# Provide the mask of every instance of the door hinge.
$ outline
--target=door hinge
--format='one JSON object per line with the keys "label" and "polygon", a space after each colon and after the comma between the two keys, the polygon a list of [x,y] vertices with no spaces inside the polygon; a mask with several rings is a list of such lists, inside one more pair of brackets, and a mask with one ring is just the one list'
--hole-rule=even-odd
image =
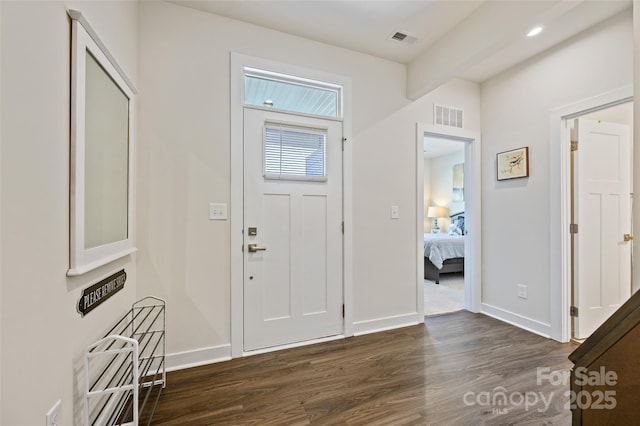
{"label": "door hinge", "polygon": [[573,151],[577,151],[578,149],[578,141],[571,141],[571,149],[572,153]]}
{"label": "door hinge", "polygon": [[345,315],[345,306],[346,305],[342,304],[342,316],[344,319]]}
{"label": "door hinge", "polygon": [[342,151],[344,151],[345,143],[347,142],[347,138],[344,138],[343,136],[342,141]]}
{"label": "door hinge", "polygon": [[570,224],[569,226],[569,230],[570,234],[577,234],[578,232],[578,224]]}
{"label": "door hinge", "polygon": [[578,308],[575,306],[571,306],[570,309],[570,316],[573,317],[578,317]]}

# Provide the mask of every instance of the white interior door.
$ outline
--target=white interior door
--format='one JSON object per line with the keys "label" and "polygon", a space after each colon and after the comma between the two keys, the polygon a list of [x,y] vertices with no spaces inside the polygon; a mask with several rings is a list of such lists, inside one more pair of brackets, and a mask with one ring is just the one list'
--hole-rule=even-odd
{"label": "white interior door", "polygon": [[574,296],[579,311],[574,323],[574,335],[578,338],[586,338],[630,297],[631,283],[631,243],[625,240],[625,234],[631,234],[631,154],[629,126],[590,120],[580,118],[575,121],[575,129],[578,139],[578,149],[575,154],[575,221],[578,225],[578,231],[575,237]]}
{"label": "white interior door", "polygon": [[244,350],[248,351],[340,334],[343,330],[342,303],[343,298],[342,261],[342,122],[311,118],[256,109],[244,108]]}

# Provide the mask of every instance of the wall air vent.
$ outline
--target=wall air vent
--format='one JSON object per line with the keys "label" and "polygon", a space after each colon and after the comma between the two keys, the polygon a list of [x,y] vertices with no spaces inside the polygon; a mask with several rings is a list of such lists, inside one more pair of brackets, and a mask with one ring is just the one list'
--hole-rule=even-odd
{"label": "wall air vent", "polygon": [[411,46],[415,44],[417,42],[417,38],[415,37],[402,32],[395,32],[388,37],[388,39],[402,44],[405,45]]}
{"label": "wall air vent", "polygon": [[461,109],[443,105],[434,104],[434,124],[458,128],[463,128],[463,110]]}

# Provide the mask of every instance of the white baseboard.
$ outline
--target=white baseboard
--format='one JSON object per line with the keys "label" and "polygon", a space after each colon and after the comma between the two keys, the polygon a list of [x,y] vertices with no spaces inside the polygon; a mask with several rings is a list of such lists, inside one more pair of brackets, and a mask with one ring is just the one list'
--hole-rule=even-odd
{"label": "white baseboard", "polygon": [[551,325],[535,320],[526,317],[485,303],[482,303],[482,313],[489,316],[510,324],[547,338],[550,338],[551,334]]}
{"label": "white baseboard", "polygon": [[[173,371],[215,363],[225,361],[232,359],[231,352],[231,344],[216,346],[182,352],[167,354],[166,361],[167,371]],[[353,324],[354,335],[356,336],[414,325],[422,322],[416,320],[419,316],[415,313],[396,316],[359,322]],[[342,335],[282,346],[276,349],[282,349],[345,338]],[[244,356],[273,351],[274,347],[265,350],[243,353]]]}
{"label": "white baseboard", "polygon": [[415,325],[421,323],[415,319],[419,316],[415,313],[401,315],[358,322],[353,323],[353,331],[355,336],[356,336],[399,328]]}
{"label": "white baseboard", "polygon": [[250,356],[279,351],[289,349],[301,347],[321,343],[344,339],[346,335],[341,334],[337,335],[320,338],[287,344],[248,351],[243,351],[242,356]]}
{"label": "white baseboard", "polygon": [[223,345],[197,349],[195,350],[169,354],[166,355],[166,371],[172,371],[195,367],[218,362],[230,360],[231,358],[231,344]]}

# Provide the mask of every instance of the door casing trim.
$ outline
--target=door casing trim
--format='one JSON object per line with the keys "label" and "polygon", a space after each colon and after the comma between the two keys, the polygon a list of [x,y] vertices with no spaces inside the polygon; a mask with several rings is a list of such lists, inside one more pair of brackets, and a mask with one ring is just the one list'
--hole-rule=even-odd
{"label": "door casing trim", "polygon": [[[231,160],[230,205],[230,323],[231,357],[235,358],[249,355],[243,349],[244,314],[243,309],[243,214],[244,210],[243,125],[244,95],[243,68],[248,67],[268,70],[274,72],[334,83],[343,86],[343,137],[346,141],[343,145],[343,178],[342,197],[344,229],[343,242],[343,301],[345,308],[343,327],[343,337],[353,336],[353,224],[352,177],[352,125],[351,78],[256,57],[230,52],[230,154]],[[271,350],[278,350],[285,347],[275,347]]]}
{"label": "door casing trim", "polygon": [[421,123],[417,123],[416,140],[416,177],[417,187],[416,198],[417,202],[416,229],[417,273],[417,318],[420,322],[424,322],[424,242],[422,238],[424,231],[424,136],[427,135],[457,140],[465,142],[465,190],[465,221],[465,227],[469,226],[472,231],[466,238],[465,249],[465,308],[473,313],[481,312],[481,285],[482,277],[481,254],[481,232],[482,228],[481,213],[481,135],[476,132]]}
{"label": "door casing trim", "polygon": [[[633,100],[633,86],[629,85],[564,106],[550,111],[550,167],[549,171],[550,193],[550,235],[551,239],[550,250],[550,313],[551,338],[561,342],[568,342],[571,337],[571,322],[569,312],[571,301],[571,240],[569,232],[571,199],[570,150],[570,139],[564,130],[566,120],[591,112],[613,106]],[[554,181],[560,184],[555,186]]]}

